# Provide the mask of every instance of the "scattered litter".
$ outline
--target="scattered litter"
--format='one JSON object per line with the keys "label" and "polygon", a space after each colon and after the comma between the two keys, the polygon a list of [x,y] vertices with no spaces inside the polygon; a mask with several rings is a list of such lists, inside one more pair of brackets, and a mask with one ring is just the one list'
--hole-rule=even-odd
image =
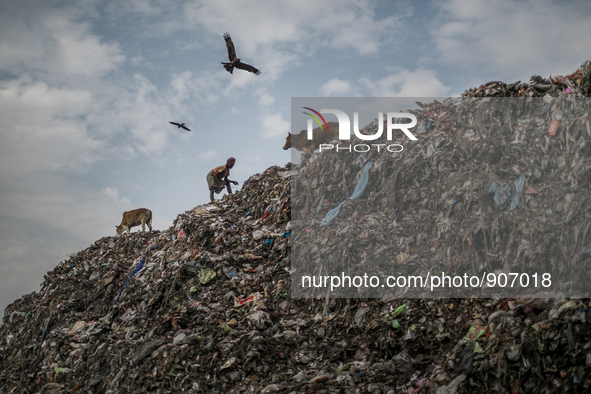
{"label": "scattered litter", "polygon": [[[366,234],[365,259],[373,258],[372,236],[389,237],[391,244],[385,252],[396,259],[396,269],[429,261],[442,271],[453,262],[477,262],[500,271],[509,255],[522,267],[532,260],[547,258],[551,267],[590,260],[589,182],[591,178],[588,117],[562,109],[556,135],[548,135],[549,119],[524,118],[511,129],[479,130],[470,118],[454,125],[452,115],[461,109],[452,101],[422,104],[417,117],[422,123],[423,153],[411,165],[425,169],[424,179],[408,174],[386,179],[384,174],[400,168],[392,155],[384,162],[368,155],[350,174],[341,174],[343,186],[328,191],[318,187],[317,199],[294,203],[290,187],[304,171],[321,171],[322,156],[304,168],[274,167],[252,176],[234,196],[180,214],[167,231],[105,237],[65,260],[45,275],[39,291],[21,297],[6,308],[0,330],[0,392],[62,393],[169,392],[305,393],[312,392],[373,393],[588,392],[591,385],[591,330],[584,317],[591,307],[588,299],[576,299],[458,298],[445,299],[413,298],[366,299],[362,294],[351,300],[319,297],[302,299],[290,298],[291,241],[299,234],[290,225],[292,208],[306,209],[312,220],[323,220],[336,201],[346,201],[323,229],[330,237],[307,231],[314,257],[324,253],[323,247],[338,251],[333,258],[362,259],[363,251],[334,249],[337,232]],[[567,77],[544,79],[536,76],[526,83],[492,82],[464,92],[464,97],[577,97],[591,93],[590,63]],[[365,206],[382,190],[395,200],[396,210],[365,216]],[[484,171],[475,160],[484,155],[497,157],[497,165]],[[580,122],[580,135],[562,135],[566,122]],[[448,166],[453,153],[461,153],[465,159],[458,168]],[[481,216],[496,221],[495,227],[478,227]],[[533,163],[523,160],[528,149],[537,151]],[[361,180],[369,159],[374,165]],[[556,248],[559,239],[566,239],[565,248]],[[499,249],[511,237],[509,249]],[[317,202],[327,201],[316,214]],[[441,170],[443,182],[434,176]],[[485,191],[495,181],[497,188]]]}

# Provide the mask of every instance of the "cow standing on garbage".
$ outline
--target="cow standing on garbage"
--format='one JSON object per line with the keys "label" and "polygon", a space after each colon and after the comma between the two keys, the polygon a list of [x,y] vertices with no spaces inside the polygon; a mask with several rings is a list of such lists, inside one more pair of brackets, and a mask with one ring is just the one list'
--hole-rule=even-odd
{"label": "cow standing on garbage", "polygon": [[210,192],[210,199],[213,204],[214,200],[214,192],[217,194],[221,192],[226,186],[228,194],[232,194],[231,184],[238,185],[238,182],[227,179],[230,173],[230,169],[235,165],[236,159],[231,156],[227,161],[225,165],[219,166],[215,168],[208,173],[206,177]]}
{"label": "cow standing on garbage", "polygon": [[122,220],[120,225],[116,226],[116,231],[118,235],[126,231],[129,233],[132,227],[142,225],[142,233],[145,229],[146,223],[151,232],[152,230],[151,222],[152,218],[152,213],[149,209],[143,208],[125,212],[123,214]]}
{"label": "cow standing on garbage", "polygon": [[327,125],[327,129],[319,127],[313,129],[313,139],[309,140],[307,138],[308,133],[307,130],[303,130],[298,134],[293,134],[289,132],[284,146],[282,150],[287,150],[293,147],[294,148],[299,151],[303,151],[306,155],[310,156],[315,150],[319,149],[320,144],[324,144],[333,140],[338,140],[339,136],[339,126],[338,122],[329,122]]}

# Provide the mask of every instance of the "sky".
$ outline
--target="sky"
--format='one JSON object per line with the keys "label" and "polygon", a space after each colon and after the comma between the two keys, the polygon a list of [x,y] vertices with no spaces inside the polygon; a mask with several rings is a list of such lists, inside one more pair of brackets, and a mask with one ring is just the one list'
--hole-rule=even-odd
{"label": "sky", "polygon": [[[0,3],[0,310],[22,295],[38,290],[44,273],[72,254],[88,247],[102,237],[113,235],[124,211],[144,207],[153,210],[153,228],[165,231],[178,214],[209,201],[206,174],[231,156],[237,159],[230,177],[241,184],[251,175],[290,161],[290,152],[281,150],[290,127],[291,97],[444,97],[461,95],[464,90],[496,79],[506,82],[527,81],[534,73],[545,77],[571,74],[591,55],[591,1],[509,0],[376,1],[340,0],[259,1],[91,0],[70,1],[21,0]],[[239,59],[262,70],[259,76],[237,69],[232,76],[220,63],[228,60],[223,33],[231,34]],[[192,132],[172,127],[168,121],[185,122]]]}

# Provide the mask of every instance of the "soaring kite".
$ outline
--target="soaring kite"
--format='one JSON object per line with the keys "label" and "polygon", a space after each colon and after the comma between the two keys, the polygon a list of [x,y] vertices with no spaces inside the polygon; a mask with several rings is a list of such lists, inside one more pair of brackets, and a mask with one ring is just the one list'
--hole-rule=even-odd
{"label": "soaring kite", "polygon": [[176,128],[182,128],[188,131],[192,131],[184,125],[186,124],[184,123],[180,123],[180,124],[178,123],[169,121],[169,123],[179,127]]}
{"label": "soaring kite", "polygon": [[229,34],[230,33],[225,32],[223,36],[225,40],[228,52],[228,55],[230,62],[228,63],[221,62],[224,66],[227,71],[233,74],[233,69],[236,68],[248,71],[256,75],[260,75],[261,73],[258,69],[248,64],[241,62],[239,58],[237,58],[233,42]]}

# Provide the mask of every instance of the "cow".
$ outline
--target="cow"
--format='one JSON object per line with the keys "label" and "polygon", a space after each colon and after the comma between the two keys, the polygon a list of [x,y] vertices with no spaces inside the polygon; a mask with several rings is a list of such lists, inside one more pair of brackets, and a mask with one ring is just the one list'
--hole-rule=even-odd
{"label": "cow", "polygon": [[329,122],[327,125],[329,130],[325,130],[325,126],[321,129],[320,127],[313,129],[313,140],[307,140],[307,130],[303,130],[298,134],[294,134],[288,133],[283,149],[286,150],[292,147],[299,151],[303,151],[307,155],[311,155],[315,150],[319,148],[319,145],[338,139],[339,135],[339,126],[338,122]]}
{"label": "cow", "polygon": [[130,211],[124,212],[123,215],[122,220],[120,225],[116,226],[116,230],[117,234],[123,234],[126,230],[129,234],[132,227],[141,225],[144,232],[146,223],[151,232],[152,230],[151,222],[152,218],[152,213],[149,209],[141,208]]}

